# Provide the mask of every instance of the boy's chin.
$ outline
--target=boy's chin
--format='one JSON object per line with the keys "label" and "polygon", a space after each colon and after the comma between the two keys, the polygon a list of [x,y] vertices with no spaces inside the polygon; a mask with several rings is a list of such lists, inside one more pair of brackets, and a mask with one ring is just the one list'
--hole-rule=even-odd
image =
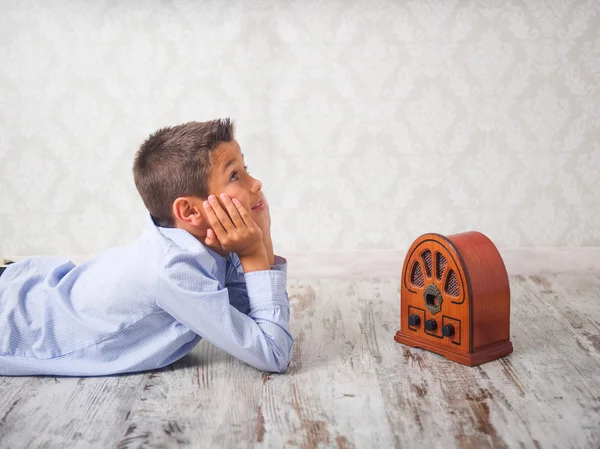
{"label": "boy's chin", "polygon": [[264,212],[264,210],[256,209],[251,209],[250,212],[251,217],[257,217],[261,216]]}

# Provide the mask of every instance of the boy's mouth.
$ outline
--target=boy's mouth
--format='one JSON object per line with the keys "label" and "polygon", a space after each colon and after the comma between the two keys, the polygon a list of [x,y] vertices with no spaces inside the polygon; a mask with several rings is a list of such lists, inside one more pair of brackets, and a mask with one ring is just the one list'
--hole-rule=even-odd
{"label": "boy's mouth", "polygon": [[262,199],[252,207],[252,210],[263,210],[264,208],[264,203]]}

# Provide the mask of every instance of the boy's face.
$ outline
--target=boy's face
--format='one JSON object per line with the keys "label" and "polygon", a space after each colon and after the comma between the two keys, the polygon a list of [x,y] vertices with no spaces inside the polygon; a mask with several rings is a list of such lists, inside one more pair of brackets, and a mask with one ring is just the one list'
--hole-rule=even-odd
{"label": "boy's face", "polygon": [[237,141],[233,140],[229,142],[221,142],[218,146],[211,154],[212,169],[209,178],[209,195],[213,194],[219,198],[220,193],[225,193],[232,198],[237,198],[246,209],[255,222],[260,223],[262,214],[266,207],[262,193],[262,183],[250,175],[245,167],[243,154]]}

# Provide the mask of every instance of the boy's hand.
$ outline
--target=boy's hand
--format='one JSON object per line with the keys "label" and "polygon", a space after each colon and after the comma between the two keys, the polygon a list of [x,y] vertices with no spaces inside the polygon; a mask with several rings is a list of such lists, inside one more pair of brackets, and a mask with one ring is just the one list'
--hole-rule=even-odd
{"label": "boy's hand", "polygon": [[263,232],[263,236],[270,235],[271,221],[270,212],[270,208],[267,199],[263,193],[262,200],[266,210],[261,211],[259,216],[256,220],[256,224],[260,227]]}
{"label": "boy's hand", "polygon": [[220,195],[226,211],[214,195],[209,195],[209,201],[204,201],[203,206],[212,229],[207,230],[206,245],[211,246],[219,246],[225,251],[237,253],[245,272],[270,269],[266,250],[263,240],[263,233],[261,229],[252,219],[242,204],[236,199],[232,199],[224,193]]}
{"label": "boy's hand", "polygon": [[272,239],[271,238],[271,224],[270,209],[269,205],[265,196],[263,194],[263,203],[265,207],[265,210],[261,211],[257,220],[256,219],[256,224],[260,227],[263,233],[263,240],[265,247],[267,251],[267,255],[270,265],[274,265],[275,262]]}

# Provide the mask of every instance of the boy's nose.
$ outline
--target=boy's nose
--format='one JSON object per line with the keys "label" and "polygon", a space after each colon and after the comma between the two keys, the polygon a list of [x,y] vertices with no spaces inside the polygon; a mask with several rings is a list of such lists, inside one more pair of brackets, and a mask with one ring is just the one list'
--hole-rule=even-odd
{"label": "boy's nose", "polygon": [[255,178],[253,178],[254,180],[251,191],[254,193],[260,191],[262,188],[262,182],[259,180]]}

